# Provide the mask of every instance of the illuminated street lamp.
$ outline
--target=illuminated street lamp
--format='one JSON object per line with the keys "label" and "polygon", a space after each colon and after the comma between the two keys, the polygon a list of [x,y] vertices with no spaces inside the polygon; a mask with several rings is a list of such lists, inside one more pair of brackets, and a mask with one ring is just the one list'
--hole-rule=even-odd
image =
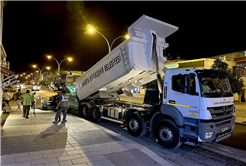
{"label": "illuminated street lamp", "polygon": [[125,37],[127,40],[129,37],[129,35],[124,35],[120,36],[114,39],[111,45],[111,49],[112,48],[114,41],[121,37]]}
{"label": "illuminated street lamp", "polygon": [[41,69],[38,67],[36,66],[38,65],[33,65],[34,69],[35,68],[38,68],[40,72],[40,80],[42,76],[41,74],[43,69],[44,70],[46,68],[48,70],[51,68],[49,67],[43,67],[45,68]]}
{"label": "illuminated street lamp", "polygon": [[105,36],[101,33],[99,32],[94,28],[90,25],[88,23],[87,27],[89,31],[89,32],[93,32],[94,31],[101,35],[106,41],[108,46],[108,50],[110,54],[111,51],[111,48],[109,43]]}
{"label": "illuminated street lamp", "polygon": [[60,70],[60,66],[63,61],[68,60],[70,62],[74,59],[70,57],[69,57],[65,59],[63,59],[60,63],[57,61],[58,60],[53,57],[54,56],[48,55],[47,58],[50,59],[52,58],[57,62],[58,66],[58,73]]}

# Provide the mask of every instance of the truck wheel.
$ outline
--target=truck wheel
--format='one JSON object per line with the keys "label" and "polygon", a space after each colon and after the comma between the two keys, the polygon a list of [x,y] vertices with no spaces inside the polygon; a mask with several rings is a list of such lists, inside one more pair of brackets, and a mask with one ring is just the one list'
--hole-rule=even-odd
{"label": "truck wheel", "polygon": [[172,120],[166,119],[168,120],[164,120],[157,122],[157,123],[154,128],[154,132],[156,140],[161,145],[168,149],[173,149],[179,147],[182,143],[180,141],[178,126]]}
{"label": "truck wheel", "polygon": [[91,106],[88,104],[83,104],[81,107],[81,111],[80,109],[81,114],[80,112],[82,118],[87,119],[89,119],[90,115]]}
{"label": "truck wheel", "polygon": [[146,122],[142,121],[142,120],[139,114],[135,113],[131,113],[133,114],[130,114],[127,118],[126,122],[128,131],[132,136],[139,137],[143,136],[146,132]]}
{"label": "truck wheel", "polygon": [[101,119],[101,113],[99,109],[99,108],[94,106],[93,108],[92,106],[91,113],[91,120],[96,123],[100,121]]}

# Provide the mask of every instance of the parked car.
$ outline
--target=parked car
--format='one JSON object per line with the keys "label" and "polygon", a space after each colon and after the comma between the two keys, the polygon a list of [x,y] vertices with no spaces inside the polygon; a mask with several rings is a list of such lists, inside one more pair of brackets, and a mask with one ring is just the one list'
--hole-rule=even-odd
{"label": "parked car", "polygon": [[37,82],[33,82],[32,89],[32,91],[39,91],[40,87],[39,83]]}

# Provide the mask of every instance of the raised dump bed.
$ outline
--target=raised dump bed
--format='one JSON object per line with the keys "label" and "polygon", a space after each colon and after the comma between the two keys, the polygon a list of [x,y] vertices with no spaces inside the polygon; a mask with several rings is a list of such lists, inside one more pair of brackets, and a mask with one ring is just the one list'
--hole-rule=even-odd
{"label": "raised dump bed", "polygon": [[178,30],[178,28],[172,25],[168,24],[147,16],[143,15],[134,23],[128,28],[128,32],[131,37],[130,39],[126,40],[108,54],[92,67],[76,81],[76,90],[79,101],[89,96],[97,94],[98,98],[110,98],[115,97],[119,94],[124,93],[129,96],[131,96],[130,90],[134,88],[152,81],[156,79],[155,61],[152,57],[152,48],[153,38],[152,31],[157,35],[156,49],[158,54],[159,69],[163,69],[166,58],[164,58],[162,50],[167,47],[165,40],[166,37]]}

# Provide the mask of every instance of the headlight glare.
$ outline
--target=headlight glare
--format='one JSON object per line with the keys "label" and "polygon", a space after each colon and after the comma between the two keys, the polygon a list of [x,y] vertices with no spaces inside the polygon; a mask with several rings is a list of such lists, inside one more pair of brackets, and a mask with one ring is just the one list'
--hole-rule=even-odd
{"label": "headlight glare", "polygon": [[205,139],[207,139],[212,138],[213,134],[213,132],[206,132],[205,135]]}

